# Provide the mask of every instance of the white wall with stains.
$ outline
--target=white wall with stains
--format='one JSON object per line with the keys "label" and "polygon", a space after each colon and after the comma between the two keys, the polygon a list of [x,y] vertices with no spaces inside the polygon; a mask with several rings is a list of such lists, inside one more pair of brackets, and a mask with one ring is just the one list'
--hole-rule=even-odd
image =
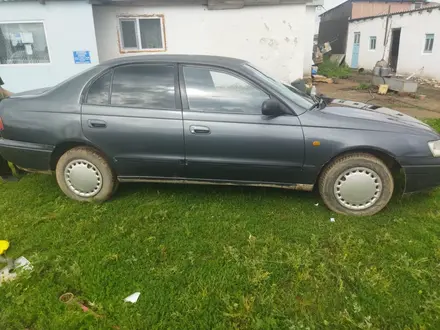
{"label": "white wall with stains", "polygon": [[[20,92],[26,90],[52,86],[98,63],[98,58],[93,19],[92,7],[89,3],[80,1],[50,1],[43,5],[36,1],[32,2],[12,2],[0,3],[0,24],[42,22],[44,26],[50,63],[4,64],[0,64],[0,75],[5,83],[5,88],[13,92]],[[90,51],[91,64],[75,64],[73,55],[73,51],[85,51]]]}
{"label": "white wall with stains", "polygon": [[[289,82],[295,79],[302,77],[304,72],[310,72],[314,28],[314,15],[315,7],[308,7],[304,4],[294,4],[290,5],[259,6],[233,10],[209,10],[203,5],[169,6],[94,6],[94,17],[99,57],[101,62],[106,60],[126,55],[121,53],[118,44],[118,17],[122,15],[164,15],[167,53],[172,54],[202,54],[226,56],[240,58],[250,61],[278,78]],[[144,55],[149,53],[142,52],[137,54]]]}
{"label": "white wall with stains", "polygon": [[304,76],[311,76],[311,67],[313,64],[313,50],[316,20],[316,6],[306,6],[306,17],[304,29],[305,34],[304,37],[305,44],[304,45]]}

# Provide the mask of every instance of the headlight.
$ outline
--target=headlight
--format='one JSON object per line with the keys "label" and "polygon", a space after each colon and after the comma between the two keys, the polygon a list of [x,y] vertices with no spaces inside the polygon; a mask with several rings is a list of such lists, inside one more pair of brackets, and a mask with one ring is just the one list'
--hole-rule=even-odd
{"label": "headlight", "polygon": [[436,140],[438,141],[432,141],[428,142],[429,147],[434,157],[440,157],[440,140]]}

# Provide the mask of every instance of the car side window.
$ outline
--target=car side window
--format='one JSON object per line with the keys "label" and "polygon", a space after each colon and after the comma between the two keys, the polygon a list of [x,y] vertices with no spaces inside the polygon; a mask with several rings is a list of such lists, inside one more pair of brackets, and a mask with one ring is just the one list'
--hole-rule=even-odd
{"label": "car side window", "polygon": [[109,71],[94,82],[89,89],[87,95],[86,104],[99,105],[104,105],[109,104],[109,96],[110,92],[111,76],[112,72]]}
{"label": "car side window", "polygon": [[115,68],[114,72],[112,88],[111,101],[111,105],[151,109],[176,109],[175,94],[175,71],[174,66],[168,65],[128,65]]}
{"label": "car side window", "polygon": [[219,113],[250,114],[261,114],[261,110],[263,102],[271,97],[245,80],[230,73],[206,67],[200,67],[184,66],[183,71],[187,95],[189,106],[189,110],[194,111]]}

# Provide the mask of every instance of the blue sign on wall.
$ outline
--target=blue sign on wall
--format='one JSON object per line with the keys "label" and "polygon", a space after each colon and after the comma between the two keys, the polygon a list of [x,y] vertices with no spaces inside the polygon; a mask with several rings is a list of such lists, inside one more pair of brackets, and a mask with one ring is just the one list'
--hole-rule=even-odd
{"label": "blue sign on wall", "polygon": [[90,52],[91,51],[73,51],[73,55],[75,64],[89,64],[91,63]]}

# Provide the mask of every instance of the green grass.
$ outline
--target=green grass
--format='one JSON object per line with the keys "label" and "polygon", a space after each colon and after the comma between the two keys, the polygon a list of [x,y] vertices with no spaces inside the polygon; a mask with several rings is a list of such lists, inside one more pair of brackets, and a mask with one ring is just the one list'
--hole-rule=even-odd
{"label": "green grass", "polygon": [[330,78],[347,78],[351,76],[352,72],[350,68],[345,64],[338,66],[338,64],[330,61],[327,57],[323,63],[319,64],[318,69],[318,73],[319,75],[323,75]]}
{"label": "green grass", "polygon": [[[433,329],[440,329],[440,190],[394,199],[388,208],[374,217],[359,218],[336,215],[325,208],[316,194],[271,189],[143,184],[124,184],[113,201],[99,205],[78,203],[65,198],[58,189],[54,177],[41,175],[27,175],[20,182],[0,184],[0,238],[11,241],[10,257],[26,256],[35,268],[32,272],[0,287],[0,329],[109,329],[117,325],[122,329]],[[71,292],[91,304],[96,312],[105,316],[98,319],[74,307],[62,304],[57,298],[64,292]],[[123,303],[123,298],[136,291],[142,292],[139,301],[134,305]],[[439,121],[430,123],[439,128]]]}
{"label": "green grass", "polygon": [[368,90],[373,87],[375,87],[371,84],[363,83],[361,83],[354,89],[359,90]]}
{"label": "green grass", "polygon": [[440,120],[438,119],[425,119],[424,121],[429,125],[435,129],[439,132],[440,132]]}

